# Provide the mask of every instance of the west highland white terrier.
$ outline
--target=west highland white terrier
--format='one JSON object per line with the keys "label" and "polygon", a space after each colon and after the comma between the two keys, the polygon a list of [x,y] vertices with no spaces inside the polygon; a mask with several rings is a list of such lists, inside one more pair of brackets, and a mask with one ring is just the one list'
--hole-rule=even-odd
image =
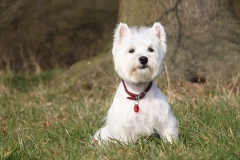
{"label": "west highland white terrier", "polygon": [[166,99],[157,86],[153,81],[156,78],[161,74],[163,60],[166,52],[166,34],[162,25],[158,22],[155,22],[151,28],[143,27],[135,27],[129,28],[126,24],[120,23],[115,30],[113,47],[112,52],[114,61],[115,69],[118,75],[122,80],[119,85],[112,104],[105,119],[106,121],[104,127],[100,129],[95,133],[93,141],[98,141],[99,144],[108,142],[115,139],[125,143],[134,142],[141,136],[147,136],[158,133],[163,140],[172,143],[172,141],[178,139],[178,124]]}

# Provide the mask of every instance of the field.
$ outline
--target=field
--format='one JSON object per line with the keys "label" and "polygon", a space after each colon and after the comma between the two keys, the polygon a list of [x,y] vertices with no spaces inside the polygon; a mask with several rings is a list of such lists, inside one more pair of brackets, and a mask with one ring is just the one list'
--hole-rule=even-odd
{"label": "field", "polygon": [[103,125],[102,120],[106,114],[114,95],[115,89],[119,80],[110,81],[108,86],[97,85],[89,90],[85,90],[77,86],[68,86],[60,90],[56,87],[52,87],[48,84],[55,76],[60,74],[65,71],[45,71],[38,74],[34,73],[0,73],[0,120],[1,124],[0,133],[0,159],[185,159],[240,159],[240,98],[239,94],[238,77],[223,85],[217,84],[200,84],[181,81],[177,83],[171,83],[165,79],[157,83],[170,102],[172,109],[178,120],[180,133],[178,143],[172,144],[165,143],[160,139],[152,137],[147,137],[141,138],[136,144],[123,144],[119,143],[106,146],[95,146],[90,143],[91,137],[99,127]]}

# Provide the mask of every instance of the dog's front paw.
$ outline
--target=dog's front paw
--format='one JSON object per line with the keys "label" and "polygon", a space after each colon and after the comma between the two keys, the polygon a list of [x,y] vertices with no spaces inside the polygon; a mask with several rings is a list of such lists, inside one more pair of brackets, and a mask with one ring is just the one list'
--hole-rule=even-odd
{"label": "dog's front paw", "polygon": [[169,134],[164,137],[163,138],[164,141],[167,142],[171,143],[172,145],[173,142],[177,142],[178,140],[179,139],[175,137]]}
{"label": "dog's front paw", "polygon": [[91,143],[93,145],[97,145],[98,144],[98,140],[94,138],[92,138]]}

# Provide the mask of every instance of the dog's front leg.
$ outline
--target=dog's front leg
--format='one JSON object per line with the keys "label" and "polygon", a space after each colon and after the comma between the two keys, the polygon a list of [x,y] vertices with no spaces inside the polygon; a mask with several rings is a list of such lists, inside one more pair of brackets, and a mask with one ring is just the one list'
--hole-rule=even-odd
{"label": "dog's front leg", "polygon": [[171,112],[170,112],[163,121],[159,123],[159,124],[155,129],[164,141],[167,141],[171,143],[178,140],[178,123],[176,119]]}
{"label": "dog's front leg", "polygon": [[93,142],[98,142],[98,144],[107,143],[110,137],[111,137],[109,133],[109,126],[107,125],[97,131],[94,136],[93,138]]}

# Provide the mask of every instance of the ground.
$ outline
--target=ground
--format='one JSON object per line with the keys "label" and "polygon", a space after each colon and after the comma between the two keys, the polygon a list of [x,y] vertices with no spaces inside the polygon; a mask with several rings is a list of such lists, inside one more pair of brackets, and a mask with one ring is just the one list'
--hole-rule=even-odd
{"label": "ground", "polygon": [[1,123],[0,138],[0,153],[1,159],[75,159],[80,157],[84,159],[189,159],[240,159],[240,150],[239,146],[240,138],[240,107],[239,88],[236,88],[236,81],[234,78],[228,87],[219,84],[213,85],[180,81],[174,82],[167,78],[167,74],[163,73],[157,83],[168,99],[179,122],[179,142],[175,144],[171,144],[165,143],[160,139],[149,137],[140,138],[135,144],[130,144],[126,145],[119,143],[106,146],[97,146],[90,143],[91,137],[102,124],[102,120],[106,114],[114,95],[115,89],[119,81],[117,77],[105,79],[98,79],[99,84],[103,81],[108,82],[108,85],[97,85],[93,87],[83,88],[77,85],[69,85],[63,84],[62,90],[57,87],[52,87],[50,82],[57,76],[66,72],[60,70],[48,72],[16,74],[17,73],[1,73],[0,78],[0,119]]}

